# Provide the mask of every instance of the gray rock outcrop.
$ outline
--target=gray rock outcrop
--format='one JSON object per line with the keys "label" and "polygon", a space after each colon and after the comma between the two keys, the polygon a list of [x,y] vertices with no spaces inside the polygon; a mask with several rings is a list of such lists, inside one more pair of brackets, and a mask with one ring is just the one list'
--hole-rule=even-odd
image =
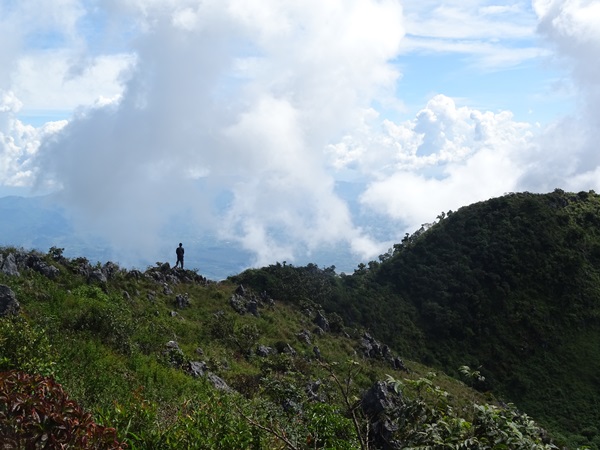
{"label": "gray rock outcrop", "polygon": [[20,305],[16,298],[15,294],[8,286],[4,285],[0,285],[0,317],[11,315],[17,315],[20,310]]}
{"label": "gray rock outcrop", "polygon": [[5,274],[11,276],[20,276],[17,265],[16,259],[14,253],[9,253],[4,259],[1,264],[0,271]]}

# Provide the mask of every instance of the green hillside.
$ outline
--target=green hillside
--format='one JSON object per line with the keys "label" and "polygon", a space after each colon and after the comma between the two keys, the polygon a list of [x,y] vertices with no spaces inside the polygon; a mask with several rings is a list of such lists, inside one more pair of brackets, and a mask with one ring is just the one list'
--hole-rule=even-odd
{"label": "green hillside", "polygon": [[[410,360],[357,323],[344,322],[343,313],[328,312],[323,304],[334,305],[337,300],[348,300],[351,284],[357,283],[355,292],[384,296],[386,287],[378,292],[360,276],[338,276],[332,268],[273,266],[282,277],[269,274],[269,268],[245,273],[243,277],[270,284],[274,289],[253,288],[234,279],[218,283],[209,281],[194,271],[175,270],[160,262],[144,271],[123,269],[112,263],[91,263],[84,258],[66,259],[61,248],[51,248],[47,254],[13,248],[0,248],[0,440],[3,450],[28,448],[167,449],[383,449],[419,448],[446,449],[552,449],[552,436],[539,427],[527,414],[467,386],[482,383],[477,368],[462,367],[463,382],[449,377],[441,371]],[[410,330],[419,335],[417,321]],[[362,315],[363,304],[354,308]],[[381,312],[373,308],[373,319]]]}
{"label": "green hillside", "polygon": [[417,232],[368,265],[360,265],[353,274],[333,277],[330,270],[319,270],[314,267],[293,268],[276,265],[243,273],[237,279],[261,288],[271,289],[294,303],[306,298],[316,298],[331,312],[335,312],[348,324],[360,324],[404,356],[457,376],[461,365],[479,369],[486,379],[476,386],[483,391],[491,391],[529,413],[571,445],[583,445],[600,448],[600,291],[600,197],[591,191],[574,194],[557,190],[548,194],[515,193],[440,214],[436,223]]}
{"label": "green hillside", "polygon": [[[547,195],[513,194],[472,205],[450,214],[414,241],[409,240],[373,272],[374,281],[389,287],[395,295],[388,307],[395,308],[393,302],[407,302],[415,313],[415,321],[423,335],[421,359],[429,364],[451,370],[462,362],[480,368],[487,381],[487,387],[513,401],[552,428],[571,434],[595,435],[600,418],[600,196],[592,193],[569,194],[558,190]],[[394,331],[390,327],[380,336],[394,342]]]}

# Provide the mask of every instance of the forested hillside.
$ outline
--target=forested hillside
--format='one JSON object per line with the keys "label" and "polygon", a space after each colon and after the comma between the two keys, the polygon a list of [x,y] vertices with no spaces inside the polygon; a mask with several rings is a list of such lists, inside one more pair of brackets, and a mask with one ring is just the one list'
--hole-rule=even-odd
{"label": "forested hillside", "polygon": [[278,265],[242,273],[236,280],[274,291],[293,302],[314,298],[349,324],[360,324],[404,356],[456,375],[462,364],[479,369],[485,379],[476,386],[483,391],[489,390],[533,415],[556,433],[571,442],[598,448],[600,412],[600,197],[593,192],[569,193],[557,190],[548,194],[514,193],[441,214],[434,225],[409,236],[376,261],[358,267],[354,273],[337,277],[332,269],[319,269],[313,266],[295,268]]}

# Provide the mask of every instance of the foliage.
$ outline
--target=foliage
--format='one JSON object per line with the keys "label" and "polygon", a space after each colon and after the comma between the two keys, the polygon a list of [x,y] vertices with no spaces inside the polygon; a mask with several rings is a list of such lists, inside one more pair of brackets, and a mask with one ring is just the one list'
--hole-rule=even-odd
{"label": "foliage", "polygon": [[83,410],[75,401],[71,400],[60,385],[50,378],[39,375],[30,375],[18,371],[0,372],[0,433],[3,449],[74,448],[97,449],[122,449],[122,445],[117,441],[115,429],[103,427],[94,422],[91,415]]}
{"label": "foliage", "polygon": [[460,416],[450,405],[447,400],[449,394],[434,384],[432,373],[429,376],[415,380],[399,381],[389,376],[388,381],[399,394],[403,394],[401,402],[394,411],[390,412],[389,417],[397,425],[397,431],[392,438],[397,442],[401,442],[404,449],[480,449],[549,450],[558,448],[549,441],[544,431],[525,414],[521,413],[512,405],[499,406],[473,404],[473,418],[468,420]]}
{"label": "foliage", "polygon": [[0,318],[0,371],[4,371],[13,369],[31,373],[37,373],[50,376],[53,372],[55,364],[52,359],[53,351],[52,347],[44,330],[37,326],[31,325],[25,317],[21,316]]}

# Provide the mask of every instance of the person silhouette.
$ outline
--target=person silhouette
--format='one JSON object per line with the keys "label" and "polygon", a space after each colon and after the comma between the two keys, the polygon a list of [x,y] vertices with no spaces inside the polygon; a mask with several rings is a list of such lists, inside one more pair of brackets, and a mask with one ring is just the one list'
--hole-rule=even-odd
{"label": "person silhouette", "polygon": [[184,263],[184,249],[181,242],[179,245],[176,249],[177,261],[175,265],[175,269],[176,268],[180,265],[181,269],[183,269]]}

